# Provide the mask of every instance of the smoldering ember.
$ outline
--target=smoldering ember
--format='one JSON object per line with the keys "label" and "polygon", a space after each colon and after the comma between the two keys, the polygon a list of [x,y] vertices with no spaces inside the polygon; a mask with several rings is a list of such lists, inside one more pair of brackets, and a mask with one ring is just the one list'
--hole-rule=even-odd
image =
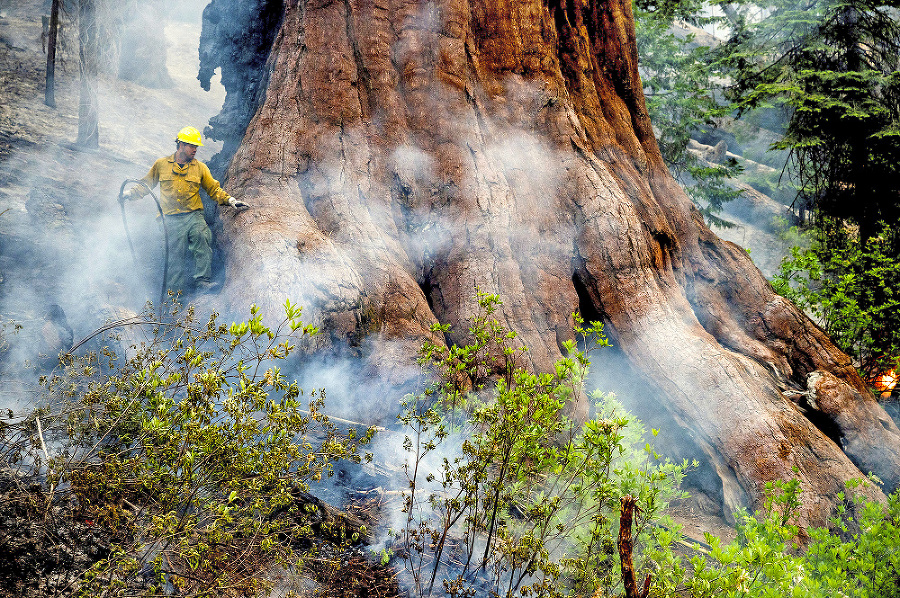
{"label": "smoldering ember", "polygon": [[[17,0],[0,4],[0,372],[0,596],[475,595],[695,596],[788,587],[830,596],[828,582],[810,577],[807,548],[824,536],[864,547],[863,534],[900,525],[900,431],[892,414],[895,373],[868,380],[815,319],[776,291],[732,232],[711,228],[663,159],[645,99],[632,3],[623,0],[321,1],[305,0]],[[722,559],[716,537],[748,556],[757,542],[768,542],[767,562]],[[762,195],[754,208],[794,219],[795,212]],[[896,553],[886,546],[888,576],[877,578],[897,592]],[[706,580],[696,556],[706,554],[717,574]]]}

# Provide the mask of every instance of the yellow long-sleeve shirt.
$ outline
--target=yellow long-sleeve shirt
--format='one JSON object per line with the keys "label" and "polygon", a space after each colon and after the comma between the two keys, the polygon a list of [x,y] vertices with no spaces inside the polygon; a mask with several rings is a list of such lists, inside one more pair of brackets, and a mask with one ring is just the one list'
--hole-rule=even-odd
{"label": "yellow long-sleeve shirt", "polygon": [[203,205],[199,193],[201,186],[211,198],[221,205],[227,204],[230,197],[221,187],[218,181],[214,179],[208,166],[194,159],[183,167],[175,163],[174,154],[157,160],[142,181],[147,185],[146,189],[139,184],[128,193],[132,198],[136,199],[144,196],[158,184],[160,185],[160,202],[163,213],[167,215],[185,213],[202,209]]}

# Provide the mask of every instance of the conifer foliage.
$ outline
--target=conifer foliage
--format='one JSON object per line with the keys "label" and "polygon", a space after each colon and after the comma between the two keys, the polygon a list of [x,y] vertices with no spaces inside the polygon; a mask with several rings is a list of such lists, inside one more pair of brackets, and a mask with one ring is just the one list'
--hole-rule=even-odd
{"label": "conifer foliage", "polygon": [[896,3],[873,0],[818,0],[798,3],[778,0],[763,2],[731,2],[735,15],[731,37],[720,49],[721,67],[733,83],[727,91],[742,111],[768,104],[784,108],[790,114],[786,131],[774,148],[791,151],[791,167],[800,185],[799,201],[803,207],[859,225],[863,240],[875,235],[879,221],[895,222],[900,214],[900,165],[900,71],[900,24]]}

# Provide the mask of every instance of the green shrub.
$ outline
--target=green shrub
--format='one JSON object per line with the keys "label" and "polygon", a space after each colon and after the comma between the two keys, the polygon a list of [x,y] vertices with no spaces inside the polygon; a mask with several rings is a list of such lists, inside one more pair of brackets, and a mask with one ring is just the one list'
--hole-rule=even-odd
{"label": "green shrub", "polygon": [[[467,345],[448,347],[426,342],[419,357],[435,380],[421,395],[407,397],[400,421],[407,426],[408,488],[404,497],[404,522],[391,549],[381,553],[382,565],[402,556],[413,595],[467,596],[477,591],[500,596],[616,596],[625,591],[617,537],[623,497],[635,499],[634,556],[639,579],[649,578],[650,597],[900,596],[900,494],[890,496],[886,505],[853,496],[853,483],[828,528],[801,529],[796,522],[802,489],[797,479],[768,484],[763,508],[756,515],[738,514],[738,539],[727,544],[707,534],[708,550],[698,547],[686,557],[679,531],[663,514],[689,464],[668,462],[643,441],[643,430],[610,396],[594,394],[592,419],[582,426],[567,417],[574,402],[584,399],[583,382],[592,348],[608,344],[598,322],[585,327],[577,315],[575,331],[585,349],[569,341],[553,372],[534,375],[523,366],[524,349],[512,347],[516,337],[494,318],[498,297],[479,293],[480,311],[473,321]],[[358,448],[372,437],[339,436],[322,411],[324,392],[314,392],[303,406],[301,389],[282,375],[276,364],[296,350],[296,343],[316,331],[299,320],[300,310],[287,302],[285,320],[272,330],[254,307],[249,321],[220,326],[215,315],[199,326],[190,311],[180,321],[158,325],[151,339],[125,360],[110,351],[67,360],[64,372],[46,381],[49,401],[17,427],[26,444],[5,456],[47,455],[45,435],[57,456],[37,466],[49,466],[50,495],[75,499],[80,517],[102,528],[112,548],[69,589],[80,596],[259,595],[270,589],[265,574],[275,565],[296,571],[308,553],[312,503],[297,501],[311,482],[329,474],[334,459],[359,460]],[[353,539],[347,530],[334,529],[326,537],[334,543]],[[7,443],[14,425],[1,428]],[[447,326],[435,326],[435,334],[447,333]]]}
{"label": "green shrub", "polygon": [[900,237],[895,226],[883,224],[880,234],[863,241],[855,229],[827,219],[822,221],[812,233],[811,245],[806,250],[796,246],[782,263],[781,272],[771,280],[775,290],[809,312],[842,350],[854,357],[864,378],[871,381],[885,371],[895,367],[900,353],[900,263],[897,259]]}
{"label": "green shrub", "polygon": [[[796,522],[801,494],[800,482],[796,479],[767,484],[764,508],[753,516],[744,514],[738,517],[738,538],[727,545],[707,533],[708,551],[697,547],[697,554],[686,560],[673,554],[670,543],[652,554],[656,567],[652,597],[686,596],[704,598],[727,596],[754,598],[828,598],[836,596],[867,598],[900,596],[900,494],[891,495],[886,505],[863,499],[858,494],[849,500],[854,516],[845,508],[840,508],[828,527],[818,527],[802,530]],[[851,482],[848,486],[849,493],[862,482]]]}
{"label": "green shrub", "polygon": [[297,342],[317,331],[300,321],[301,309],[285,302],[286,317],[275,329],[267,327],[255,306],[249,320],[227,326],[219,323],[214,313],[205,324],[196,322],[191,310],[174,323],[157,323],[150,341],[130,348],[133,355],[126,360],[110,351],[67,360],[64,372],[46,381],[49,395],[45,406],[34,415],[35,423],[43,419],[47,436],[56,438],[57,454],[48,461],[51,494],[73,496],[80,516],[103,528],[112,541],[110,554],[84,573],[76,587],[78,596],[158,596],[185,593],[193,596],[256,595],[269,587],[264,574],[274,566],[297,567],[302,561],[301,541],[312,536],[308,520],[315,507],[298,500],[310,482],[329,475],[334,459],[359,459],[357,448],[371,437],[340,436],[323,412],[324,390],[303,398],[303,390],[283,376],[277,364],[295,351]]}
{"label": "green shrub", "polygon": [[[643,451],[633,451],[633,435],[642,433],[612,397],[595,395],[595,417],[582,426],[565,416],[575,401],[584,399],[582,383],[589,364],[587,353],[578,350],[574,341],[564,344],[568,356],[557,362],[554,372],[535,375],[520,364],[524,350],[511,347],[515,337],[492,316],[500,300],[494,295],[478,294],[481,308],[470,329],[470,343],[446,349],[437,344],[425,344],[421,362],[437,376],[436,382],[421,395],[408,398],[401,420],[410,430],[404,447],[411,454],[407,469],[410,490],[405,494],[406,527],[399,531],[414,595],[430,595],[435,591],[464,596],[478,584],[498,596],[569,596],[608,595],[621,587],[616,536],[622,496],[633,496],[638,503],[635,537],[639,551],[637,569],[646,567],[643,548],[652,545],[661,529],[652,525],[673,496],[686,466],[668,462],[646,445]],[[576,332],[584,342],[595,346],[607,344],[599,322],[585,328],[576,315]],[[435,326],[435,333],[446,333],[447,327]]]}

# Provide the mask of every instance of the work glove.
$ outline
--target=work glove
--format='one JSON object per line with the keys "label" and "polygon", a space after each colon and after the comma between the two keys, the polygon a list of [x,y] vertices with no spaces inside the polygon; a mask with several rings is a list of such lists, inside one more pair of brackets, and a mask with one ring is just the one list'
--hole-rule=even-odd
{"label": "work glove", "polygon": [[241,211],[249,208],[250,206],[246,203],[233,197],[229,197],[228,204],[235,209]]}
{"label": "work glove", "polygon": [[149,188],[142,183],[138,183],[122,195],[122,199],[126,201],[131,201],[139,199],[148,193],[149,193]]}
{"label": "work glove", "polygon": [[122,194],[122,201],[132,201],[138,199],[139,195],[138,188],[134,187]]}

